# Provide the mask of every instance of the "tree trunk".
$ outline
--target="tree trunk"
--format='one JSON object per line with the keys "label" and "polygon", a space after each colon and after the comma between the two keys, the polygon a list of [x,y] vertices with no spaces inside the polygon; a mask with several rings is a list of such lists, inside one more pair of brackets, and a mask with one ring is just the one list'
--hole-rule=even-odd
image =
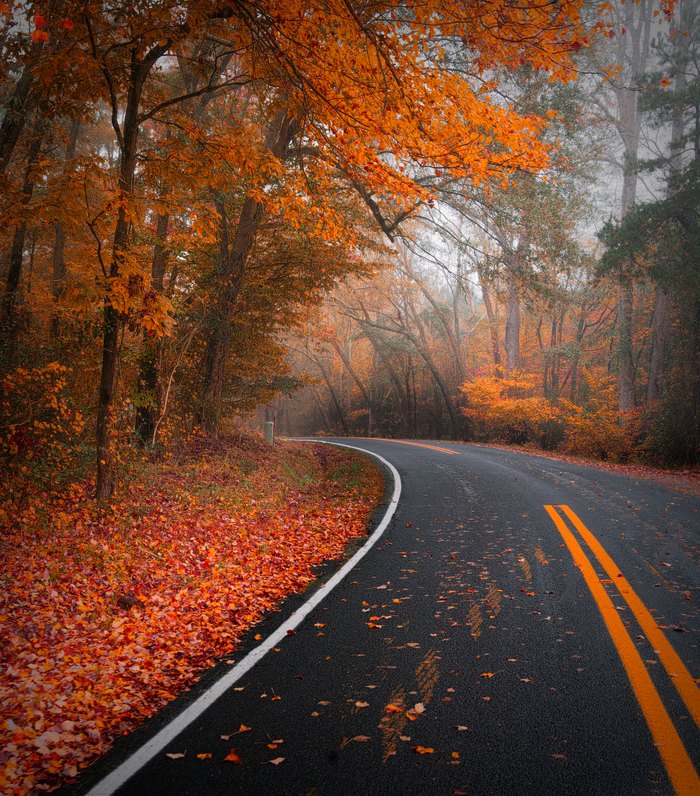
{"label": "tree trunk", "polygon": [[[104,300],[102,359],[96,429],[97,462],[96,499],[100,502],[107,502],[115,487],[115,462],[111,434],[120,334],[123,322],[108,296]],[[135,49],[132,54],[129,88],[123,122],[121,126],[119,188],[124,200],[132,196],[137,153],[139,127],[138,114],[142,90],[149,71],[155,61],[139,62]],[[119,210],[113,240],[112,257],[109,272],[109,280],[116,280],[121,274],[121,265],[128,247],[130,224],[128,213],[122,204]]]}
{"label": "tree trunk", "polygon": [[505,333],[505,343],[507,366],[507,370],[510,372],[519,368],[521,364],[520,345],[521,324],[520,301],[519,289],[515,278],[509,273],[507,280],[507,292],[508,298]]}
{"label": "tree trunk", "polygon": [[481,288],[484,306],[486,311],[492,350],[492,354],[494,363],[494,374],[497,378],[501,378],[503,374],[499,339],[497,321],[492,302],[490,292],[488,288],[482,268],[477,265],[477,271],[479,283]]}
{"label": "tree trunk", "polygon": [[[63,220],[59,218],[55,223],[55,237],[52,258],[52,271],[51,290],[55,302],[59,299],[64,290],[66,277],[65,250],[66,237]],[[71,167],[71,163],[75,156],[81,125],[80,119],[76,119],[71,122],[68,142],[65,153],[63,177],[65,181],[68,171]],[[54,311],[52,319],[52,330],[55,337],[58,332],[58,319]]]}
{"label": "tree trunk", "polygon": [[[27,228],[27,222],[23,219],[15,226],[9,258],[7,277],[0,316],[0,326],[3,330],[6,366],[11,368],[16,356],[17,336],[19,331],[18,310],[19,296]],[[34,191],[33,173],[42,145],[45,129],[44,121],[40,119],[35,123],[27,157],[27,165],[23,181],[21,202],[24,207],[30,202]]]}
{"label": "tree trunk", "polygon": [[[138,380],[139,390],[145,398],[137,408],[136,415],[136,434],[141,443],[151,443],[158,416],[159,403],[158,396],[158,368],[157,363],[162,344],[159,340],[145,338],[141,355]],[[164,289],[164,279],[169,253],[167,245],[168,228],[170,216],[166,213],[158,213],[156,228],[156,239],[153,252],[151,271],[152,289],[161,294]]]}
{"label": "tree trunk", "polygon": [[330,341],[333,348],[339,356],[349,374],[359,389],[368,412],[368,436],[371,436],[371,419],[373,414],[378,418],[378,412],[374,411],[373,404],[369,392],[355,370],[349,357],[335,339]]}
{"label": "tree trunk", "polygon": [[[241,288],[247,263],[264,211],[263,205],[249,195],[245,200],[239,216],[236,232],[222,264],[222,271],[216,311],[210,322],[210,327],[205,356],[203,394],[201,417],[202,426],[209,435],[216,435],[219,429],[223,403],[226,367],[231,345],[231,324],[236,301]],[[282,158],[297,129],[297,125],[289,115],[287,109],[283,108],[274,116],[267,133],[263,148],[278,159]]]}
{"label": "tree trunk", "polygon": [[349,436],[349,428],[341,402],[326,369],[320,360],[314,358],[313,360],[319,369],[325,382],[330,394],[332,402],[336,410],[344,435]]}
{"label": "tree trunk", "polygon": [[[651,405],[661,398],[671,331],[670,317],[671,313],[672,297],[664,288],[657,285],[652,323],[652,345],[646,396],[647,405]],[[685,120],[683,109],[677,105],[673,110],[672,115],[670,149],[671,176],[677,176],[683,171],[683,147],[685,127]],[[682,63],[686,60],[691,38],[683,35],[685,11],[683,2],[678,4],[679,25],[674,27],[675,36],[674,47],[678,60]],[[677,96],[684,91],[686,86],[686,74],[681,68],[674,77],[674,91]]]}
{"label": "tree trunk", "polygon": [[462,439],[462,425],[458,411],[445,379],[436,364],[430,351],[422,321],[411,302],[407,300],[407,306],[418,331],[419,339],[413,334],[407,325],[403,333],[412,343],[417,352],[425,362],[444,400],[451,423],[453,439]]}
{"label": "tree trunk", "polygon": [[[618,34],[618,65],[624,69],[615,91],[618,109],[618,119],[617,128],[624,147],[624,166],[621,202],[621,219],[633,208],[636,197],[641,118],[639,108],[639,91],[635,83],[644,72],[649,50],[651,18],[650,3],[646,0],[635,3],[624,4],[625,32]],[[629,274],[622,272],[619,277],[618,294],[618,408],[621,413],[633,409],[635,404],[634,388],[635,382],[633,340],[633,319],[634,285]]]}
{"label": "tree trunk", "polygon": [[652,345],[646,396],[647,405],[651,405],[661,398],[670,330],[670,305],[669,294],[659,286],[656,291],[656,295],[652,323]]}
{"label": "tree trunk", "polygon": [[620,412],[625,412],[633,409],[635,404],[634,391],[634,364],[632,340],[633,294],[633,283],[628,279],[621,279],[618,288],[618,407]]}
{"label": "tree trunk", "polygon": [[41,48],[41,44],[37,44],[32,47],[29,61],[24,67],[23,71],[15,87],[12,97],[6,105],[6,111],[0,124],[0,174],[5,172],[12,156],[15,147],[31,110],[31,90],[33,82],[33,70],[35,62],[35,57]]}

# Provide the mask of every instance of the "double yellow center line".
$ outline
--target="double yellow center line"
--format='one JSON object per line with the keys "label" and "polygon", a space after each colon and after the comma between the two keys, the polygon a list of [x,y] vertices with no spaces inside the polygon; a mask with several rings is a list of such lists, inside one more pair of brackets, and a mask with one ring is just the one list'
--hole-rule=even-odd
{"label": "double yellow center line", "polygon": [[574,512],[567,506],[545,505],[545,509],[554,522],[583,576],[596,602],[622,662],[675,791],[679,794],[700,794],[700,779],[680,737],[655,687],[638,651],[588,557],[566,522],[565,517],[587,545],[626,602],[670,677],[696,723],[700,725],[700,693],[691,675],[645,606],[600,543]]}
{"label": "double yellow center line", "polygon": [[372,439],[377,441],[390,442],[407,445],[428,449],[451,455],[460,455],[458,451],[456,451],[442,447],[436,446],[430,444],[398,439],[393,439],[373,437],[365,437],[362,439]]}

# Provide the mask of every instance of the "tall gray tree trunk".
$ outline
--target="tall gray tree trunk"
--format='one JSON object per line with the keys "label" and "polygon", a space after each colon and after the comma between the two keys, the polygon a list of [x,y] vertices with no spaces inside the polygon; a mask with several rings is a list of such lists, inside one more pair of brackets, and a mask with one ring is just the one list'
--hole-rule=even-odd
{"label": "tall gray tree trunk", "polygon": [[518,369],[521,365],[520,341],[521,329],[520,292],[515,276],[509,273],[507,279],[507,302],[505,336],[505,343],[507,370],[512,371]]}
{"label": "tall gray tree trunk", "polygon": [[[661,398],[671,331],[671,313],[674,297],[660,285],[656,287],[655,303],[652,321],[652,330],[651,351],[646,396],[647,404],[652,404]],[[671,128],[670,153],[671,176],[676,176],[681,173],[683,168],[682,153],[685,124],[683,109],[679,106],[673,112]],[[675,26],[674,47],[681,63],[690,46],[690,37],[683,35],[683,24],[685,3],[679,2],[679,25]],[[679,96],[686,87],[686,74],[680,68],[674,78],[674,93]]]}
{"label": "tall gray tree trunk", "polygon": [[496,314],[495,313],[491,296],[482,268],[477,265],[477,274],[482,293],[483,301],[487,316],[487,322],[488,322],[495,376],[499,378],[503,375],[501,354]]}
{"label": "tall gray tree trunk", "polygon": [[[623,181],[620,212],[623,219],[632,208],[636,198],[641,121],[639,106],[639,92],[636,82],[645,70],[649,51],[652,13],[650,0],[640,0],[639,4],[627,3],[622,7],[626,31],[618,33],[617,64],[623,69],[615,89],[618,115],[617,128],[623,144]],[[620,412],[627,412],[635,407],[635,376],[633,342],[634,284],[630,275],[624,272],[619,275],[618,292],[618,349],[617,353],[618,407]]]}

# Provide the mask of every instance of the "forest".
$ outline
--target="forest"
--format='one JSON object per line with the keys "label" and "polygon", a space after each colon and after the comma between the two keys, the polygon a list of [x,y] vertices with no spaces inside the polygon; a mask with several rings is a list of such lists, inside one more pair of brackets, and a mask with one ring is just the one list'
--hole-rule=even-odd
{"label": "forest", "polygon": [[1,451],[12,478],[92,466],[98,500],[108,500],[119,480],[118,462],[137,448],[161,452],[175,435],[198,433],[215,437],[261,407],[282,432],[397,435],[530,444],[604,458],[687,465],[697,461],[699,435],[698,158],[700,139],[697,3],[626,3],[488,4],[444,1],[407,3],[174,3],[2,4],[2,166]]}
{"label": "forest", "polygon": [[466,0],[158,0],[0,0],[0,528],[1,790],[18,795],[67,784],[114,742],[195,681],[199,671],[232,652],[240,636],[286,595],[313,581],[312,568],[361,535],[385,488],[378,472],[366,459],[292,441],[269,447],[258,434],[263,421],[274,420],[279,436],[338,435],[439,439],[520,446],[626,464],[695,468],[700,444],[700,14],[696,0],[565,0],[555,3]]}

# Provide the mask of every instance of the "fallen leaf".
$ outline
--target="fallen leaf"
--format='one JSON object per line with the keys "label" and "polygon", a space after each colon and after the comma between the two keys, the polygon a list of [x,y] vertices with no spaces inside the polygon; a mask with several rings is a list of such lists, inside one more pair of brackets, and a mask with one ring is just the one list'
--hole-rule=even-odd
{"label": "fallen leaf", "polygon": [[356,701],[355,703],[355,707],[360,708],[365,708],[369,706],[369,702]]}
{"label": "fallen leaf", "polygon": [[165,755],[171,759],[178,759],[183,758],[185,757],[185,753],[166,753],[167,754]]}
{"label": "fallen leaf", "polygon": [[201,753],[196,755],[197,759],[203,760],[206,759],[211,759],[213,754],[209,753]]}
{"label": "fallen leaf", "polygon": [[224,759],[224,761],[229,761],[241,765],[242,761],[235,748],[231,748],[229,753]]}
{"label": "fallen leaf", "polygon": [[412,749],[417,753],[422,755],[425,754],[430,754],[434,753],[434,748],[430,747],[416,746]]}
{"label": "fallen leaf", "polygon": [[372,739],[368,736],[362,735],[357,735],[359,736],[355,736],[352,740],[358,742],[366,742],[371,740]]}
{"label": "fallen leaf", "polygon": [[392,704],[388,704],[385,708],[385,712],[390,714],[393,713],[400,713],[404,710],[402,708],[396,705]]}
{"label": "fallen leaf", "polygon": [[494,673],[492,672],[484,672],[479,675],[483,678],[490,678],[494,677]]}
{"label": "fallen leaf", "polygon": [[278,757],[267,762],[269,763],[276,766],[284,762],[285,758],[283,757]]}

